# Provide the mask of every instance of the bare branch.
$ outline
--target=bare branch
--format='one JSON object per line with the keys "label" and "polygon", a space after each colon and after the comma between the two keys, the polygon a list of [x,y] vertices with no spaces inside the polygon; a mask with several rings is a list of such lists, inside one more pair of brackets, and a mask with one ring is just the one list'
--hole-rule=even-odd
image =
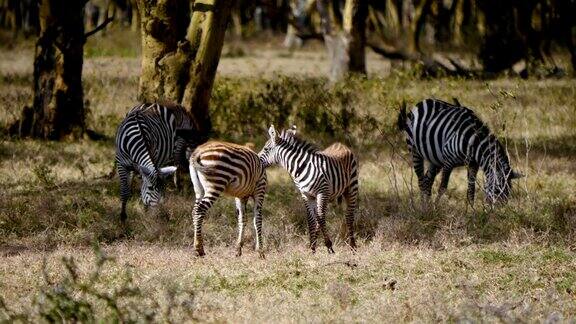
{"label": "bare branch", "polygon": [[91,31],[85,34],[84,36],[86,39],[91,36],[98,32],[104,28],[110,23],[114,20],[114,15],[110,16],[112,17],[107,17],[102,23]]}

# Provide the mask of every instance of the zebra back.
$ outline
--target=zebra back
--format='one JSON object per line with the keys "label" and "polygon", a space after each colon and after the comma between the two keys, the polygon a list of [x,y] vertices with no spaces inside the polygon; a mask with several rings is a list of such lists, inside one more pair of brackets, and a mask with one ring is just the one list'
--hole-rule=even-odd
{"label": "zebra back", "polygon": [[[117,136],[117,148],[122,158],[118,161],[139,165],[142,157],[148,155],[155,169],[172,161],[182,167],[187,168],[186,147],[198,145],[204,138],[194,131],[194,123],[188,112],[182,106],[153,104],[146,103],[134,107],[129,111],[119,128]],[[140,145],[146,148],[135,149],[128,146],[137,146]],[[134,138],[140,137],[139,141]]]}

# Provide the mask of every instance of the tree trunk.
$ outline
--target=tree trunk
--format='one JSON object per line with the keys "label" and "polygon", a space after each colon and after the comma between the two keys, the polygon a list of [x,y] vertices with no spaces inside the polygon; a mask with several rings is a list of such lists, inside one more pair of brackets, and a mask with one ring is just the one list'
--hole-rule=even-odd
{"label": "tree trunk", "polygon": [[83,17],[85,1],[64,2],[59,0],[40,0],[40,35],[36,45],[34,65],[34,99],[32,108],[26,107],[19,122],[12,130],[24,136],[56,140],[71,136],[76,138],[81,136],[85,129],[85,113],[83,103],[83,93],[81,80],[83,60],[83,46],[85,42]]}
{"label": "tree trunk", "polygon": [[347,0],[345,5],[343,22],[344,26],[344,31],[346,39],[345,45],[346,45],[349,58],[348,65],[348,71],[355,73],[366,74],[366,55],[365,51],[366,39],[366,21],[368,13],[368,6],[367,1],[361,0]]}
{"label": "tree trunk", "polygon": [[139,30],[141,24],[140,19],[140,12],[138,9],[138,5],[136,0],[130,0],[131,9],[132,13],[131,18],[131,30],[135,32]]}
{"label": "tree trunk", "polygon": [[190,110],[200,131],[209,131],[211,127],[208,111],[209,100],[222,48],[224,36],[233,4],[233,0],[196,0],[191,9],[189,0],[139,0],[142,28],[142,71],[140,82],[139,98],[143,101],[167,101],[181,104]]}
{"label": "tree trunk", "polygon": [[514,8],[511,1],[495,0],[484,0],[478,2],[479,8],[484,14],[484,19],[485,31],[484,40],[480,52],[480,58],[484,66],[485,71],[494,73],[502,71],[509,68],[519,60],[525,57],[526,49],[521,39],[518,34],[516,26],[516,20],[514,12]]}
{"label": "tree trunk", "polygon": [[352,72],[355,73],[366,74],[365,52],[366,36],[365,31],[368,12],[368,6],[365,0],[347,0],[344,7],[343,26],[332,26],[328,0],[317,0],[317,8],[321,17],[322,33],[331,63],[329,77],[330,81],[337,81],[343,78]]}

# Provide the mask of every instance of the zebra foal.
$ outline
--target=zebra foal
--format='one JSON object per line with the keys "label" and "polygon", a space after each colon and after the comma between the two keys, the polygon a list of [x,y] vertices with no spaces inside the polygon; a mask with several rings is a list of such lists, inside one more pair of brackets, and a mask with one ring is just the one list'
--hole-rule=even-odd
{"label": "zebra foal", "polygon": [[259,155],[265,166],[280,165],[289,172],[304,199],[307,211],[307,219],[310,238],[310,248],[315,252],[318,231],[322,232],[325,244],[329,253],[335,253],[325,225],[325,215],[328,203],[342,197],[345,199],[347,205],[346,214],[346,221],[348,232],[347,237],[348,243],[352,249],[356,248],[354,233],[354,215],[357,208],[358,194],[358,163],[355,155],[348,147],[340,143],[333,144],[324,150],[320,150],[313,145],[297,137],[295,127],[285,131],[278,135],[273,125],[269,129],[269,138]]}
{"label": "zebra foal", "polygon": [[186,148],[204,142],[205,138],[193,130],[192,118],[182,106],[175,106],[145,103],[132,108],[118,127],[116,138],[116,164],[120,182],[120,194],[122,205],[120,218],[123,223],[127,220],[126,205],[130,195],[130,178],[133,172],[139,172],[142,178],[141,193],[141,199],[145,206],[155,206],[160,203],[165,179],[176,171],[176,167],[166,165],[175,164],[182,168],[187,170]]}
{"label": "zebra foal", "polygon": [[[505,148],[476,115],[473,111],[467,108],[460,106],[458,102],[454,105],[435,99],[426,99],[416,104],[408,114],[402,106],[398,119],[398,126],[401,131],[405,132],[407,144],[412,155],[414,169],[417,176],[420,189],[424,197],[430,197],[433,183],[437,173],[442,172],[441,182],[437,196],[437,200],[445,193],[452,170],[460,166],[468,166],[468,183],[467,198],[470,204],[474,202],[476,177],[479,169],[483,170],[485,177],[484,189],[487,201],[492,204],[499,202],[505,202],[509,197],[512,185],[512,180],[522,176],[518,173],[513,171]],[[425,161],[429,162],[429,168],[425,171]]]}
{"label": "zebra foal", "polygon": [[202,234],[202,223],[207,212],[222,193],[235,197],[236,209],[238,220],[238,237],[236,247],[237,256],[242,255],[243,237],[245,223],[246,203],[250,197],[254,202],[254,223],[256,242],[256,250],[261,257],[265,257],[262,248],[262,218],[261,211],[266,189],[267,181],[265,169],[257,154],[248,147],[231,143],[211,141],[196,147],[190,158],[190,174],[196,196],[196,200],[193,210],[194,236],[194,246],[197,256],[205,256]]}

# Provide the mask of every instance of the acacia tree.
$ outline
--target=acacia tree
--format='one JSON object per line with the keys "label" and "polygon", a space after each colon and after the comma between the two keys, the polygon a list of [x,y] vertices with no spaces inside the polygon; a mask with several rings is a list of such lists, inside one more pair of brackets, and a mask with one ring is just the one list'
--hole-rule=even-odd
{"label": "acacia tree", "polygon": [[208,110],[209,100],[223,44],[224,36],[234,0],[197,0],[192,3],[188,0],[138,0],[141,19],[142,47],[142,71],[139,88],[139,99],[143,101],[168,101],[180,104],[190,110],[200,131],[208,132],[211,126]]}
{"label": "acacia tree", "polygon": [[19,120],[11,128],[12,133],[23,137],[28,136],[45,139],[59,140],[68,137],[77,138],[83,135],[85,128],[85,112],[83,100],[82,80],[83,48],[86,38],[104,27],[111,19],[110,17],[101,25],[89,33],[84,34],[84,6],[87,0],[73,1],[69,3],[58,0],[40,0],[39,5],[40,35],[36,43],[34,63],[33,80],[34,97],[32,107],[25,107]]}

